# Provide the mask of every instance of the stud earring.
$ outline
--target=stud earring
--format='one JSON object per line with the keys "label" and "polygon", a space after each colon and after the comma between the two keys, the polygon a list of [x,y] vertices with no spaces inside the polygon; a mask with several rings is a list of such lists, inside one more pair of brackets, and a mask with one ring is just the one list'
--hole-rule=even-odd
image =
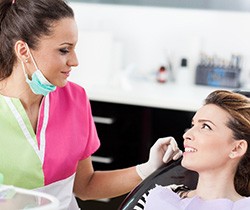
{"label": "stud earring", "polygon": [[233,152],[232,154],[231,152],[229,155],[230,158],[233,158],[234,156]]}
{"label": "stud earring", "polygon": [[28,63],[28,59],[25,59],[25,63]]}

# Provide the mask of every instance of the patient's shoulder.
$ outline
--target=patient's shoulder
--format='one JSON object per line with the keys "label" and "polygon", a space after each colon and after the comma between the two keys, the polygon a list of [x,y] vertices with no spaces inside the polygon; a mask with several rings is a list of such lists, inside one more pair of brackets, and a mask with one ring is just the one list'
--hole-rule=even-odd
{"label": "patient's shoulder", "polygon": [[154,194],[156,195],[165,194],[165,196],[171,195],[176,197],[177,198],[179,197],[181,192],[186,191],[190,190],[189,189],[188,187],[184,185],[179,185],[174,184],[166,186],[159,185],[155,185],[155,187],[147,192],[145,192],[141,198],[140,198],[138,202],[134,208],[134,210],[143,210],[148,198],[149,194]]}

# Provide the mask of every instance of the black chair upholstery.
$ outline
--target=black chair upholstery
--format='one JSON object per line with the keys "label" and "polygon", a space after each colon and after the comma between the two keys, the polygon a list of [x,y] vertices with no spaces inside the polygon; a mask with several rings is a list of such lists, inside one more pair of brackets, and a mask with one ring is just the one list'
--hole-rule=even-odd
{"label": "black chair upholstery", "polygon": [[238,93],[239,93],[246,96],[246,97],[250,98],[250,90],[244,90],[241,89],[237,90],[233,90],[233,92]]}
{"label": "black chair upholstery", "polygon": [[190,171],[182,167],[180,163],[181,163],[182,158],[178,159],[180,160],[170,162],[170,163],[161,168],[157,170],[144,180],[134,189],[129,193],[122,203],[118,209],[119,210],[133,210],[135,205],[136,205],[141,198],[143,194],[147,192],[151,189],[155,187],[156,184],[163,185],[161,186],[166,186],[172,184],[183,184],[189,188],[190,189],[195,189],[197,183],[198,177],[197,173],[192,171]]}

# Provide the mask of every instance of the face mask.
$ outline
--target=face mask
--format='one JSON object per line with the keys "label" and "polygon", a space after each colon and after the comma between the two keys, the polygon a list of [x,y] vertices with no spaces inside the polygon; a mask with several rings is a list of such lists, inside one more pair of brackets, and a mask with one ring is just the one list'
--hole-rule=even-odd
{"label": "face mask", "polygon": [[[23,69],[26,79],[26,81],[29,85],[33,93],[38,95],[42,95],[46,96],[49,93],[55,90],[57,88],[47,80],[42,73],[38,68],[30,51],[29,52],[33,63],[36,69],[36,70],[32,75],[31,81],[30,79],[29,79],[25,69],[25,66],[22,60],[22,65]],[[28,45],[26,44],[28,48],[29,51]]]}

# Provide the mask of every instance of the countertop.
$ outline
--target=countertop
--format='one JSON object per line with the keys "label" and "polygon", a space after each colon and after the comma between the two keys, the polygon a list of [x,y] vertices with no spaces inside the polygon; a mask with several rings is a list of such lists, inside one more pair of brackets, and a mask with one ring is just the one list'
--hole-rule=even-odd
{"label": "countertop", "polygon": [[168,109],[186,111],[196,111],[199,109],[207,95],[214,90],[219,89],[227,89],[225,88],[211,87],[207,86],[195,85],[179,85],[175,83],[171,82],[161,84],[156,82],[133,79],[131,79],[124,82],[115,85],[113,84],[79,84],[84,87],[87,93],[90,100],[105,102],[109,102],[142,106]]}

